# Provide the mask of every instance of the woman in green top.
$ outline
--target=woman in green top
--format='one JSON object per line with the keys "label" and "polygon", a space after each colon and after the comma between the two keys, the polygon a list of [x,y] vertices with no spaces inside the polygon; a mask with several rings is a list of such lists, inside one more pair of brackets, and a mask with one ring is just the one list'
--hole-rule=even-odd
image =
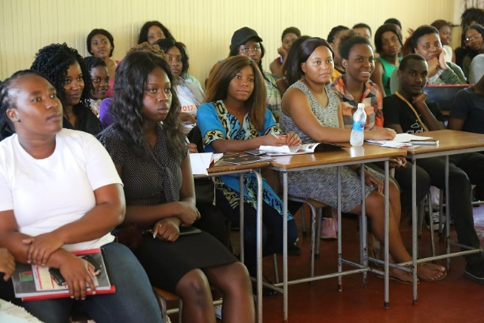
{"label": "woman in green top", "polygon": [[393,72],[399,65],[401,58],[399,54],[402,47],[402,36],[400,31],[396,25],[392,24],[385,24],[380,26],[376,32],[374,41],[376,49],[376,51],[380,56],[375,59],[375,69],[370,79],[379,86],[383,91],[385,96],[391,95],[390,86],[390,78]]}

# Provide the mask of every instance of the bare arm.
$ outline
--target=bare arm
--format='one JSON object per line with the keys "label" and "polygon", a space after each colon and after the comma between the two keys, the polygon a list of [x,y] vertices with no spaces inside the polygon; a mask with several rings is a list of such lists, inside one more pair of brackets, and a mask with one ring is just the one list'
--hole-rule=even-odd
{"label": "bare arm", "polygon": [[449,120],[448,125],[448,129],[461,131],[463,128],[463,124],[464,126],[465,121],[462,119],[451,117]]}
{"label": "bare arm", "polygon": [[436,119],[434,115],[430,110],[425,102],[427,95],[426,93],[421,93],[420,95],[413,99],[413,104],[421,115],[423,120],[422,120],[428,128],[430,131],[437,130],[441,130],[445,129],[445,128],[444,124]]}
{"label": "bare arm", "polygon": [[378,60],[376,60],[375,63],[375,69],[370,78],[375,84],[377,84],[382,91],[382,97],[385,97],[386,95],[383,84],[383,80],[384,70],[382,63]]}
{"label": "bare arm", "polygon": [[403,133],[403,129],[402,129],[400,124],[388,124],[389,128],[393,129],[396,133]]}
{"label": "bare arm", "polygon": [[[345,129],[326,127],[322,125],[312,112],[308,98],[303,92],[297,89],[289,89],[285,95],[282,102],[282,109],[283,113],[292,118],[297,127],[309,136],[313,140],[317,142],[349,142],[350,140],[351,130]],[[395,133],[385,128],[364,132],[366,139],[384,140],[385,139],[393,139]]]}
{"label": "bare arm", "polygon": [[72,244],[91,240],[99,238],[113,230],[117,225],[123,221],[125,211],[124,194],[120,184],[111,184],[99,188],[94,191],[96,202],[96,206],[79,219],[70,223],[64,225],[50,232],[38,235],[34,237],[23,239],[23,243],[28,245],[27,260],[35,264],[45,264],[50,256],[54,251],[59,249],[65,244]]}

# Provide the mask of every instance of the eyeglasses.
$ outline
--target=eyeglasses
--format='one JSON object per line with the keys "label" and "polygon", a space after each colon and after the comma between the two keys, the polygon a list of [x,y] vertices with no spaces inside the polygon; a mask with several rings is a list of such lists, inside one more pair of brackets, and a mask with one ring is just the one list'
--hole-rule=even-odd
{"label": "eyeglasses", "polygon": [[252,51],[252,52],[256,53],[261,51],[261,47],[257,46],[256,46],[252,48],[246,47],[240,48],[240,51],[246,54]]}
{"label": "eyeglasses", "polygon": [[476,34],[470,37],[466,38],[465,39],[465,43],[469,43],[473,40],[476,40],[482,37],[483,36],[479,33],[477,34]]}

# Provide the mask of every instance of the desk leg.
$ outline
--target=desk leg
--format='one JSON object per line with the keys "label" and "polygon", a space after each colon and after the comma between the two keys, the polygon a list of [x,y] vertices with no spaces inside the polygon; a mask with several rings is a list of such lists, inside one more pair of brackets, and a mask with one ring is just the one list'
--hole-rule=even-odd
{"label": "desk leg", "polygon": [[[362,200],[362,206],[360,220],[360,262],[363,266],[368,267],[368,256],[367,225],[366,211],[365,180],[365,167],[363,163],[360,167],[360,174],[362,174],[360,177],[361,184]],[[367,283],[367,274],[366,270],[363,274],[363,286],[366,287]]]}
{"label": "desk leg", "polygon": [[242,263],[246,262],[245,261],[244,256],[245,255],[244,250],[244,219],[245,215],[244,210],[244,198],[245,192],[244,179],[244,175],[242,172],[239,176],[239,181],[240,185],[239,190],[240,194],[239,195],[240,200],[239,207],[239,223],[240,230],[239,228],[240,238],[240,258]]}
{"label": "desk leg", "polygon": [[389,308],[389,161],[388,159],[384,162],[385,178],[384,187],[385,201],[384,208],[385,206],[384,235],[384,308]]}
{"label": "desk leg", "polygon": [[417,236],[417,212],[416,189],[416,171],[417,163],[415,157],[412,160],[412,262],[413,284],[413,304],[416,305],[418,301],[417,280],[417,259],[418,255]]}
{"label": "desk leg", "polygon": [[263,186],[262,177],[260,173],[254,170],[254,174],[256,175],[258,188],[257,193],[257,322],[261,323],[263,322],[263,318],[262,312],[263,308],[262,293],[262,278],[263,280],[262,271],[262,230],[262,220],[263,190]]}
{"label": "desk leg", "polygon": [[[450,202],[450,198],[449,177],[449,155],[445,155],[445,187],[446,209],[446,250],[447,254],[450,254]],[[447,258],[447,270],[451,269],[450,268],[450,258]],[[440,198],[442,199],[442,195]]]}
{"label": "desk leg", "polygon": [[[337,166],[337,203],[338,223],[338,227],[337,238],[338,242],[337,251],[337,255],[338,273],[342,273],[342,242],[341,221],[342,223],[341,214],[341,166]],[[342,291],[342,277],[340,274],[338,277],[338,291]]]}
{"label": "desk leg", "polygon": [[283,178],[283,316],[284,322],[288,322],[288,262],[287,245],[288,243],[287,238],[287,234],[288,226],[287,228],[288,212],[288,176],[287,172],[282,172]]}

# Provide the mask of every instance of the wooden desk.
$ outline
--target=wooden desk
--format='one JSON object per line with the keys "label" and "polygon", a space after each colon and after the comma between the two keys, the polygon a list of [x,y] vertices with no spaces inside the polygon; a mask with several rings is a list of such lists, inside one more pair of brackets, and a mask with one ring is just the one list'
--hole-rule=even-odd
{"label": "wooden desk", "polygon": [[[417,212],[416,189],[416,167],[418,159],[443,156],[445,157],[445,176],[446,196],[449,197],[449,155],[484,151],[484,135],[459,131],[449,130],[438,130],[415,135],[430,136],[439,141],[439,146],[424,145],[413,149],[408,149],[408,156],[411,160],[413,165],[412,168],[412,250],[413,286],[413,302],[416,303],[418,299],[417,282],[417,264],[440,259],[447,259],[447,269],[450,265],[450,258],[453,257],[482,252],[482,248],[450,253],[450,217],[449,198],[447,198],[446,217],[446,254],[432,257],[423,258],[417,260],[418,251],[417,240]],[[402,265],[408,265],[411,263],[399,264]]]}
{"label": "wooden desk", "polygon": [[[384,300],[385,307],[389,307],[389,272],[388,249],[389,245],[388,238],[389,231],[388,227],[389,205],[388,197],[389,195],[389,165],[388,161],[390,157],[406,157],[406,150],[383,148],[373,145],[366,144],[361,147],[348,147],[338,151],[299,155],[276,157],[271,163],[272,168],[281,172],[283,176],[283,208],[284,212],[283,257],[283,281],[282,285],[283,299],[284,321],[288,320],[288,285],[293,284],[334,277],[338,277],[338,284],[340,290],[342,285],[342,276],[350,274],[363,273],[364,283],[366,283],[366,274],[369,270],[366,252],[366,217],[362,216],[363,221],[360,230],[360,238],[364,246],[361,251],[362,257],[361,264],[343,260],[342,256],[341,235],[341,192],[340,167],[345,166],[365,163],[378,162],[385,162],[385,237],[384,246],[385,250],[384,279],[385,283]],[[287,233],[288,172],[299,171],[325,167],[338,167],[338,183],[337,183],[338,195],[338,272],[333,274],[317,276],[288,282]],[[343,262],[344,262],[359,268],[342,272],[342,266]],[[361,186],[363,190],[365,185],[364,176],[361,176]],[[363,204],[362,213],[365,214],[364,202]]]}
{"label": "wooden desk", "polygon": [[[213,166],[208,169],[208,176],[213,177],[227,175],[239,174],[240,178],[240,187],[239,191],[243,194],[244,190],[244,174],[252,173],[256,176],[258,189],[257,194],[257,259],[257,322],[262,323],[262,306],[263,302],[262,285],[263,278],[262,273],[262,218],[263,188],[262,177],[260,173],[257,169],[270,166],[270,161],[265,161],[241,165],[230,164],[220,160]],[[241,202],[239,207],[240,213],[240,253],[241,261],[244,262],[244,207],[243,198],[241,198]]]}

